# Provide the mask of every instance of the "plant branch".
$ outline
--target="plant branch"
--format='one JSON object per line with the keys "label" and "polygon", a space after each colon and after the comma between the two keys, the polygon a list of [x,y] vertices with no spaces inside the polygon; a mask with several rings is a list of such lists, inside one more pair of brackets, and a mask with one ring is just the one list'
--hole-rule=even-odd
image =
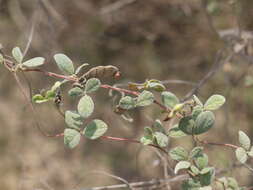
{"label": "plant branch", "polygon": [[225,143],[221,143],[209,142],[205,140],[201,140],[196,137],[195,140],[198,140],[196,141],[202,144],[211,145],[220,146],[224,146],[229,147],[235,149],[239,148],[240,147],[232,144]]}

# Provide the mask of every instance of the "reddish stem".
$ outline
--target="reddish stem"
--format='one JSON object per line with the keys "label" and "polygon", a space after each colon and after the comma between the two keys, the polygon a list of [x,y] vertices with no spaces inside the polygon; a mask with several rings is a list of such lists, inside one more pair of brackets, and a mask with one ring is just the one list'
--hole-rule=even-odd
{"label": "reddish stem", "polygon": [[[140,141],[132,139],[124,138],[115,137],[107,136],[101,136],[100,138],[108,140],[118,141],[122,141],[130,143],[135,143],[142,144]],[[160,150],[167,154],[169,153],[164,149],[158,146],[153,144],[149,144],[148,146],[151,146]]]}
{"label": "reddish stem", "polygon": [[205,140],[201,140],[197,138],[196,139],[197,141],[203,144],[211,145],[220,146],[224,146],[229,147],[235,149],[236,149],[240,147],[232,144],[224,143],[219,143],[209,142]]}
{"label": "reddish stem", "polygon": [[129,94],[133,94],[131,95],[138,96],[139,94],[139,92],[129,90],[116,87],[111,86],[106,84],[100,86],[103,88],[108,89],[110,89],[116,91],[123,92]]}

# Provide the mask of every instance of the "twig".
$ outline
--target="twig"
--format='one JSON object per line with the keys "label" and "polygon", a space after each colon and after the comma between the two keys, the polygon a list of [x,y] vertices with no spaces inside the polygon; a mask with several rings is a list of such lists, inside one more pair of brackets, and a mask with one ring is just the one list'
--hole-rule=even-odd
{"label": "twig", "polygon": [[225,143],[221,143],[209,142],[205,140],[201,140],[196,137],[195,140],[198,140],[196,141],[202,144],[212,145],[219,146],[224,146],[229,147],[235,149],[239,148],[240,147],[232,144]]}
{"label": "twig", "polygon": [[[146,188],[151,186],[158,185],[164,183],[169,183],[178,182],[186,179],[190,177],[187,175],[181,175],[168,179],[154,179],[149,181],[145,181],[137,182],[130,183],[131,187],[135,188],[139,188],[141,187]],[[125,184],[116,184],[118,185],[103,186],[99,187],[83,188],[79,190],[103,190],[114,189],[125,188],[129,187]]]}

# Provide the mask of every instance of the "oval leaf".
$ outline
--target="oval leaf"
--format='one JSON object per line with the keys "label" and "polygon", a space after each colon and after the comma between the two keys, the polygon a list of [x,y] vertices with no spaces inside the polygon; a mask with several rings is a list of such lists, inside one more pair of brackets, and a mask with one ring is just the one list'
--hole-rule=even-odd
{"label": "oval leaf", "polygon": [[179,100],[177,97],[177,96],[170,92],[166,91],[167,92],[162,92],[161,97],[162,95],[162,101],[164,105],[168,108],[173,108],[177,103],[178,105],[180,101]]}
{"label": "oval leaf", "polygon": [[177,124],[176,126],[169,129],[168,134],[170,137],[174,138],[178,138],[183,137],[188,135],[186,134],[181,130],[177,127],[179,126]]}
{"label": "oval leaf", "polygon": [[226,100],[224,99],[226,98],[220,95],[212,95],[206,102],[204,106],[204,109],[207,110],[215,110],[219,108],[224,104]]}
{"label": "oval leaf", "polygon": [[237,158],[239,162],[244,163],[247,161],[248,157],[246,152],[245,149],[244,149],[240,147],[236,149],[236,158]]}
{"label": "oval leaf", "polygon": [[179,123],[179,129],[183,131],[185,133],[189,135],[192,135],[194,131],[195,123],[195,122],[191,116],[187,116],[183,118],[182,118]]}
{"label": "oval leaf", "polygon": [[128,96],[124,96],[124,97],[120,99],[119,106],[124,109],[128,110],[134,108],[135,106],[135,101],[132,97]]}
{"label": "oval leaf", "polygon": [[65,129],[64,132],[64,144],[70,148],[74,148],[75,147],[79,144],[81,136],[79,132],[73,129]]}
{"label": "oval leaf", "polygon": [[139,97],[138,95],[136,106],[147,106],[153,103],[154,100],[154,96],[151,92],[147,91],[143,91],[140,95],[139,93]]}
{"label": "oval leaf", "polygon": [[77,107],[78,111],[78,112],[83,118],[87,118],[93,113],[94,109],[94,103],[91,97],[87,95],[86,95],[82,97],[79,102]]}
{"label": "oval leaf", "polygon": [[190,158],[196,158],[202,155],[203,147],[196,147],[193,149],[192,150],[190,154]]}
{"label": "oval leaf", "polygon": [[196,160],[196,164],[198,168],[202,170],[204,168],[208,165],[208,156],[206,154],[202,154],[202,155],[197,157]]}
{"label": "oval leaf", "polygon": [[89,79],[86,83],[85,88],[85,92],[88,93],[94,92],[98,90],[100,87],[101,83],[99,79],[95,78],[93,78]]}
{"label": "oval leaf", "polygon": [[171,158],[172,159],[177,161],[181,161],[189,159],[188,158],[188,152],[182,147],[177,147],[169,151],[169,154]]}
{"label": "oval leaf", "polygon": [[212,128],[215,122],[215,117],[213,113],[209,111],[205,111],[205,112],[200,113],[197,118],[196,121],[196,127],[194,129],[194,134],[198,135],[199,134],[205,133],[207,131],[211,128]]}
{"label": "oval leaf", "polygon": [[68,91],[68,95],[72,97],[80,96],[83,95],[84,91],[80,88],[79,87],[75,87],[73,88]]}
{"label": "oval leaf", "polygon": [[19,47],[16,47],[12,49],[12,55],[15,60],[19,63],[21,63],[23,59],[23,55]]}
{"label": "oval leaf", "polygon": [[239,140],[240,144],[245,150],[249,150],[251,145],[251,143],[250,138],[242,131],[237,132],[239,133]]}
{"label": "oval leaf", "polygon": [[86,127],[83,132],[83,133],[87,138],[92,139],[96,139],[100,137],[106,132],[108,128],[107,124],[104,121],[96,119],[94,120],[86,126]]}
{"label": "oval leaf", "polygon": [[187,161],[181,161],[177,163],[174,170],[175,174],[177,174],[179,170],[184,169],[188,169],[191,165],[191,163]]}
{"label": "oval leaf", "polygon": [[155,138],[157,143],[160,147],[164,147],[168,146],[169,140],[168,136],[167,136],[164,134],[160,132],[155,132],[154,135]]}
{"label": "oval leaf", "polygon": [[57,64],[57,65],[62,72],[66,74],[70,75],[74,74],[74,68],[72,60],[67,56],[63,54],[57,54],[53,56],[55,57],[54,58]]}
{"label": "oval leaf", "polygon": [[68,109],[65,113],[65,121],[67,125],[71,128],[78,129],[76,130],[80,130],[80,129],[83,124],[81,116],[75,111],[70,111]]}
{"label": "oval leaf", "polygon": [[21,64],[24,65],[27,67],[35,67],[40,66],[44,64],[45,58],[41,57],[35,57],[37,58],[33,58],[29,60],[24,62],[24,63]]}

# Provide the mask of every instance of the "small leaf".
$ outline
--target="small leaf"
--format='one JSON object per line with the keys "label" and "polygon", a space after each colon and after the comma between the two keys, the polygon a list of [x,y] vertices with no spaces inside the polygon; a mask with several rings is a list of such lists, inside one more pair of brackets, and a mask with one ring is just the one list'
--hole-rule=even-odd
{"label": "small leaf", "polygon": [[177,125],[173,127],[169,129],[169,130],[167,134],[169,136],[173,138],[178,138],[183,137],[188,135],[186,134],[181,130],[177,127],[179,126]]}
{"label": "small leaf", "polygon": [[239,140],[240,144],[245,150],[249,150],[251,145],[251,143],[250,138],[242,131],[237,132],[239,133]]}
{"label": "small leaf", "polygon": [[90,64],[87,63],[85,63],[81,65],[76,69],[75,73],[76,75],[80,73],[84,67],[88,66]]}
{"label": "small leaf", "polygon": [[94,92],[98,90],[100,87],[101,83],[99,79],[95,78],[93,78],[89,79],[86,83],[85,88],[85,92],[88,93]]}
{"label": "small leaf", "polygon": [[136,106],[147,106],[153,103],[154,99],[154,95],[150,92],[145,90],[138,96]]}
{"label": "small leaf", "polygon": [[75,111],[73,111],[67,110],[65,113],[65,121],[67,125],[71,128],[75,129],[80,130],[80,129],[83,124],[81,116]]}
{"label": "small leaf", "polygon": [[140,140],[140,142],[144,145],[148,145],[153,143],[153,137],[148,135],[143,136]]}
{"label": "small leaf", "polygon": [[154,132],[155,131],[156,131],[160,132],[165,133],[165,130],[160,120],[158,119],[156,119],[153,125]]}
{"label": "small leaf", "polygon": [[174,170],[174,173],[177,174],[179,170],[184,169],[188,169],[191,165],[191,163],[187,161],[181,161],[177,163]]}
{"label": "small leaf", "polygon": [[244,163],[246,162],[248,158],[247,153],[245,150],[246,149],[244,149],[240,147],[236,149],[236,157],[239,162]]}
{"label": "small leaf", "polygon": [[196,158],[202,155],[203,147],[196,147],[193,149],[192,150],[190,154],[190,158]]}
{"label": "small leaf", "polygon": [[164,105],[168,108],[173,108],[175,105],[180,103],[179,98],[178,100],[177,96],[170,92],[166,91],[167,92],[162,92],[161,97],[162,95],[162,101]]}
{"label": "small leaf", "polygon": [[162,92],[166,89],[165,86],[160,82],[162,81],[154,80],[150,80],[150,82],[149,80],[145,86],[146,89],[154,90],[158,92]]}
{"label": "small leaf", "polygon": [[124,109],[128,110],[134,108],[135,106],[135,101],[132,97],[128,96],[124,96],[124,97],[120,99],[119,106]]}
{"label": "small leaf", "polygon": [[51,88],[52,91],[56,92],[56,90],[58,90],[63,83],[59,81],[56,81],[55,83]]}
{"label": "small leaf", "polygon": [[197,157],[196,160],[196,164],[198,168],[202,170],[203,168],[207,167],[208,163],[208,156],[206,154],[202,154],[202,155]]}
{"label": "small leaf", "polygon": [[192,178],[188,178],[190,179],[185,180],[182,185],[182,190],[199,190],[201,186],[200,182],[199,181]]}
{"label": "small leaf", "polygon": [[41,57],[35,57],[37,58],[33,58],[22,63],[22,65],[23,65],[30,68],[33,67],[35,67],[40,66],[44,64],[45,58]]}
{"label": "small leaf", "polygon": [[252,157],[253,157],[253,145],[248,153],[249,156]]}
{"label": "small leaf", "polygon": [[154,135],[155,138],[157,143],[160,147],[164,147],[168,146],[169,140],[168,136],[167,136],[164,134],[160,132],[155,132]]}
{"label": "small leaf", "polygon": [[63,54],[57,54],[53,56],[55,57],[54,58],[57,64],[57,65],[62,72],[66,74],[70,75],[74,74],[74,68],[72,60],[67,56]]}
{"label": "small leaf", "polygon": [[171,158],[172,159],[177,161],[181,161],[189,159],[188,158],[188,152],[182,147],[177,147],[169,151],[169,154]]}
{"label": "small leaf", "polygon": [[213,168],[211,168],[209,172],[201,175],[199,176],[199,180],[202,186],[207,186],[211,184],[215,177],[215,169]]}
{"label": "small leaf", "polygon": [[197,105],[203,107],[203,104],[199,98],[195,95],[193,95],[193,98]]}
{"label": "small leaf", "polygon": [[54,99],[56,95],[56,93],[54,91],[50,90],[49,89],[46,93],[45,98],[49,100]]}
{"label": "small leaf", "polygon": [[200,113],[196,119],[196,127],[194,129],[194,134],[198,135],[199,134],[205,133],[206,132],[214,126],[215,121],[215,117],[213,113],[209,111],[205,111],[205,112]]}
{"label": "small leaf", "polygon": [[94,109],[94,103],[91,97],[87,95],[86,95],[82,97],[79,102],[77,107],[78,111],[78,112],[83,118],[87,118],[93,113]]}
{"label": "small leaf", "polygon": [[194,132],[195,122],[192,117],[193,116],[185,116],[187,117],[182,117],[184,118],[180,119],[179,124],[179,129],[183,131],[185,133],[189,135],[192,135]]}
{"label": "small leaf", "polygon": [[201,106],[196,106],[193,108],[192,115],[192,116],[195,121],[199,114],[201,114],[203,111],[203,107]]}
{"label": "small leaf", "polygon": [[15,60],[19,63],[21,63],[23,59],[23,55],[19,47],[16,47],[12,49],[12,55]]}
{"label": "small leaf", "polygon": [[0,63],[3,63],[4,62],[4,58],[2,54],[0,52]]}
{"label": "small leaf", "polygon": [[198,175],[200,172],[198,168],[196,166],[192,165],[191,166],[190,168],[192,172],[196,175]]}
{"label": "small leaf", "polygon": [[49,101],[49,100],[44,97],[40,94],[37,94],[32,97],[32,101],[36,103],[43,103]]}
{"label": "small leaf", "polygon": [[68,95],[72,97],[80,96],[83,95],[84,91],[80,88],[79,87],[75,87],[73,88],[68,91]]}
{"label": "small leaf", "polygon": [[220,95],[212,95],[206,102],[204,106],[204,109],[207,110],[215,110],[221,107],[225,102],[226,101],[224,97]]}
{"label": "small leaf", "polygon": [[108,128],[107,124],[104,121],[96,119],[94,120],[86,126],[86,127],[83,132],[84,135],[88,138],[94,140],[92,139],[96,139],[100,137],[106,132]]}
{"label": "small leaf", "polygon": [[207,167],[203,168],[200,172],[200,174],[205,174],[209,172],[214,168],[211,167]]}
{"label": "small leaf", "polygon": [[73,129],[65,129],[64,132],[64,144],[70,148],[71,148],[71,149],[75,147],[79,144],[81,136],[79,132]]}

